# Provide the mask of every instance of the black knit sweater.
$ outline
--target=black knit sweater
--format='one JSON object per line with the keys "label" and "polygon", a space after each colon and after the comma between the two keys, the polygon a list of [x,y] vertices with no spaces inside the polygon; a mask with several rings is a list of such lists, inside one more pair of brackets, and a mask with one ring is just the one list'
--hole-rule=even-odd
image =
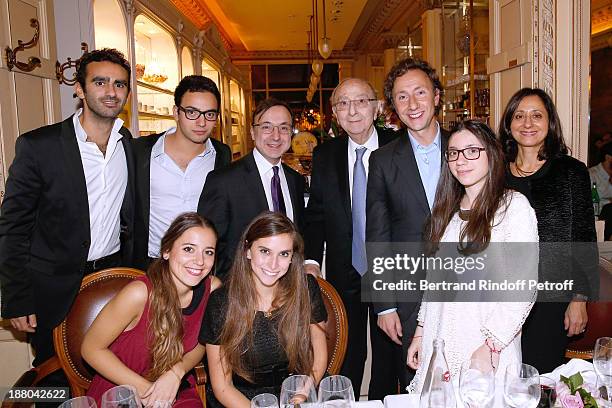
{"label": "black knit sweater", "polygon": [[567,279],[573,279],[574,283],[572,290],[563,292],[539,292],[538,300],[547,300],[568,301],[576,293],[587,295],[591,300],[597,297],[599,282],[596,236],[589,175],[587,168],[583,163],[569,156],[562,156],[548,160],[536,173],[526,177],[516,177],[507,171],[507,181],[508,187],[523,193],[529,200],[536,213],[540,245],[540,281],[552,281],[561,282]]}

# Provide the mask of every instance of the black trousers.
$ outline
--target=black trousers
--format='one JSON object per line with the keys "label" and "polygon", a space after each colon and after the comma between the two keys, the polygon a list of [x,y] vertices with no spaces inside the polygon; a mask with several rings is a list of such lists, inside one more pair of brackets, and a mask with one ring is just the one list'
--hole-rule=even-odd
{"label": "black trousers", "polygon": [[414,318],[414,324],[409,323],[413,320],[412,318],[401,322],[403,331],[402,345],[395,344],[377,325],[377,314],[370,310],[370,338],[372,350],[372,364],[371,377],[368,395],[368,400],[383,400],[386,395],[402,393],[406,393],[406,388],[414,376],[415,372],[406,365],[407,351],[410,341],[406,340],[413,335],[416,328],[416,315]]}
{"label": "black trousers", "polygon": [[564,327],[564,318],[568,303],[547,303],[542,302],[534,304],[530,314],[524,323],[521,340],[522,344],[522,359],[524,363],[534,366],[541,373],[547,373],[552,371],[557,367],[566,362],[565,353],[568,342],[567,332]]}

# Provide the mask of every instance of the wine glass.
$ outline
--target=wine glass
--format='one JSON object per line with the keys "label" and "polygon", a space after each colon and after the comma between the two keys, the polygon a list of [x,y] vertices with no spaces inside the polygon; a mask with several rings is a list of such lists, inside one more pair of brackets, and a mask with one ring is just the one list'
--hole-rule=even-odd
{"label": "wine glass", "polygon": [[539,402],[541,393],[540,386],[538,369],[526,364],[516,363],[508,366],[505,373],[504,396],[505,401],[511,408],[535,408]]}
{"label": "wine glass", "polygon": [[599,408],[612,408],[612,387],[607,387],[599,376],[597,376],[596,381],[596,392],[592,395],[596,398]]}
{"label": "wine glass", "polygon": [[250,404],[251,408],[278,408],[279,406],[277,397],[273,394],[268,393],[264,393],[255,396],[252,400]]}
{"label": "wine glass", "polygon": [[460,396],[466,408],[481,408],[488,407],[492,402],[495,396],[495,376],[490,361],[472,359],[464,362],[461,368],[459,387]]}
{"label": "wine glass", "polygon": [[140,408],[142,405],[136,389],[130,385],[119,385],[108,390],[102,395],[101,402],[101,408]]}
{"label": "wine glass", "polygon": [[612,337],[602,337],[597,339],[593,354],[593,364],[598,377],[598,381],[601,386],[605,387],[607,395],[612,395]]}
{"label": "wine glass", "polygon": [[97,408],[97,404],[93,398],[89,396],[82,396],[81,397],[77,397],[64,401],[58,408]]}
{"label": "wine glass", "polygon": [[300,404],[315,403],[317,399],[315,386],[312,377],[305,375],[293,375],[284,380],[281,387],[280,400],[280,408],[293,408],[294,406],[299,407]]}
{"label": "wine glass", "polygon": [[556,401],[556,381],[548,377],[540,375],[540,385],[541,393],[540,400],[536,408],[549,408],[553,407]]}
{"label": "wine glass", "polygon": [[321,407],[325,407],[350,408],[354,406],[355,398],[352,384],[349,378],[339,375],[335,375],[324,378],[320,383],[319,388],[318,401]]}

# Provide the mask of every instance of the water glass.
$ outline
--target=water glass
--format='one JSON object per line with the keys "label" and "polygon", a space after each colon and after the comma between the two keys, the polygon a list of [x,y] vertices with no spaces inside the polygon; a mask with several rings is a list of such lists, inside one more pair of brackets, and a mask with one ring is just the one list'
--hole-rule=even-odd
{"label": "water glass", "polygon": [[101,404],[101,408],[141,408],[142,405],[136,389],[130,385],[119,385],[108,390],[102,395]]}
{"label": "water glass", "polygon": [[284,380],[281,387],[280,400],[280,408],[290,408],[297,407],[301,404],[315,403],[317,400],[316,391],[313,379],[309,376],[305,375],[293,375]]}
{"label": "water glass", "polygon": [[252,400],[250,404],[251,408],[278,408],[279,406],[277,397],[275,395],[268,393],[264,393],[255,396]]}
{"label": "water glass", "polygon": [[544,376],[540,376],[540,385],[541,393],[540,400],[536,408],[553,408],[556,401],[556,381],[548,377]]}
{"label": "water glass", "polygon": [[596,391],[593,396],[596,398],[599,408],[612,408],[612,387],[606,386],[598,376],[596,386]]}
{"label": "water glass", "polygon": [[602,384],[608,387],[612,387],[612,337],[602,337],[597,339],[594,350],[593,357],[593,364],[596,372]]}
{"label": "water glass", "polygon": [[88,396],[82,396],[81,397],[77,397],[64,401],[58,408],[97,408],[97,404],[93,398]]}
{"label": "water glass", "polygon": [[339,375],[335,375],[324,378],[319,385],[318,401],[321,407],[350,408],[354,406],[355,398],[352,384],[349,378]]}
{"label": "water glass", "polygon": [[541,391],[538,370],[527,364],[516,363],[508,366],[505,373],[504,394],[505,401],[511,408],[536,408],[540,400]]}
{"label": "water glass", "polygon": [[495,374],[490,361],[480,360],[467,360],[462,364],[459,383],[459,390],[460,396],[466,408],[483,408],[491,406],[495,396]]}

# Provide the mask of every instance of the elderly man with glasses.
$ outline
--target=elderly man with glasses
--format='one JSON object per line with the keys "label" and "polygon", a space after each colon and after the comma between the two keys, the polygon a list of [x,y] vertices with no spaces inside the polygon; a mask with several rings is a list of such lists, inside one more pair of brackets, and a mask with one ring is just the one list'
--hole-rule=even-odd
{"label": "elderly man with glasses", "polygon": [[[381,102],[377,98],[373,87],[366,81],[356,78],[347,78],[340,82],[332,94],[331,101],[335,117],[346,134],[322,144],[314,150],[312,180],[304,231],[307,266],[313,273],[318,273],[318,267],[313,261],[321,263],[323,256],[323,243],[326,242],[326,278],[340,294],[347,311],[349,331],[347,353],[340,373],[350,378],[356,392],[360,391],[367,353],[367,328],[369,304],[362,302],[361,293],[362,277],[367,269],[365,246],[366,187],[370,156],[372,152],[396,138],[396,132],[389,129],[376,128],[374,124]],[[378,359],[376,345],[386,341],[386,335],[376,326],[377,316],[372,313],[370,333],[379,340],[372,340],[373,366],[378,370],[371,376],[369,399],[382,399],[385,395],[377,391],[385,384],[393,381],[384,366],[390,363]]]}
{"label": "elderly man with glasses", "polygon": [[134,148],[136,159],[137,179],[135,237],[135,265],[142,269],[146,269],[152,260],[159,257],[161,239],[172,221],[181,213],[196,210],[202,197],[202,191],[207,176],[212,170],[227,166],[231,160],[231,153],[228,146],[210,137],[217,123],[220,103],[220,93],[216,85],[211,79],[197,75],[183,77],[175,90],[173,114],[177,126],[162,133],[134,139]]}
{"label": "elderly man with glasses", "polygon": [[300,229],[304,210],[304,179],[300,174],[281,162],[281,157],[290,147],[293,130],[293,114],[289,106],[284,102],[270,98],[259,103],[254,111],[251,135],[255,145],[253,151],[226,168],[213,171],[207,178],[198,209],[199,214],[211,220],[217,229],[218,234],[216,275],[225,280],[231,266],[237,244],[243,231],[253,218],[263,211],[278,211],[288,216]]}

